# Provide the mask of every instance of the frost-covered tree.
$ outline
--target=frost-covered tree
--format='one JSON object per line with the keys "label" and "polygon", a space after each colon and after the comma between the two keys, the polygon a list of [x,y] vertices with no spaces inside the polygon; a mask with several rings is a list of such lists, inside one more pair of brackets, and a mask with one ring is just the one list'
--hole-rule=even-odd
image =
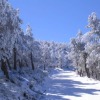
{"label": "frost-covered tree", "polygon": [[26,29],[26,32],[24,37],[26,41],[26,45],[28,50],[26,54],[27,54],[28,59],[31,59],[29,60],[27,61],[31,63],[28,65],[32,66],[33,71],[34,69],[33,56],[33,49],[34,51],[33,46],[34,40],[32,30],[32,28],[28,25]]}
{"label": "frost-covered tree", "polygon": [[49,46],[50,48],[50,43],[47,42],[43,42],[42,47],[42,55],[43,67],[45,71],[48,67],[49,65],[50,67],[50,59],[51,61],[50,56],[50,51]]}
{"label": "frost-covered tree", "polygon": [[32,37],[33,37],[32,29],[30,25],[27,25],[26,31],[26,35]]}
{"label": "frost-covered tree", "polygon": [[[18,14],[18,10],[13,9],[10,4],[9,4],[7,0],[0,0],[0,46],[1,44],[0,49],[0,62],[2,63],[1,67],[3,65],[7,66],[5,67],[6,69],[8,64],[10,69],[9,59],[11,58],[13,51],[15,41],[15,37],[16,39],[18,32],[19,34],[21,30],[20,25],[22,22],[23,21],[19,18]],[[3,64],[4,63],[6,64]]]}
{"label": "frost-covered tree", "polygon": [[[85,54],[85,43],[82,41],[82,36],[83,36],[81,31],[79,31],[76,38],[74,38],[71,40],[70,47],[71,48],[71,52],[69,53],[69,59],[72,60],[73,63],[73,66],[75,66],[77,70],[77,71],[80,74],[80,76],[83,75],[83,71],[85,71],[86,72],[86,69],[85,68],[86,66],[85,66],[86,61],[85,60],[84,56],[83,56]],[[84,61],[83,60],[84,60]],[[83,63],[82,63],[83,62]]]}
{"label": "frost-covered tree", "polygon": [[41,66],[47,66],[43,68],[46,69],[50,67],[51,68],[52,67],[53,68],[57,67],[64,68],[62,67],[67,67],[69,63],[68,54],[68,47],[65,43],[61,43],[49,42],[45,41],[47,42],[41,42],[41,46],[42,56],[42,63],[43,65]]}
{"label": "frost-covered tree", "polygon": [[90,28],[91,28],[92,33],[96,33],[96,34],[100,35],[99,33],[100,29],[100,18],[99,20],[95,12],[93,12],[92,14],[91,12],[91,16],[90,14],[88,18],[88,23],[87,27]]}
{"label": "frost-covered tree", "polygon": [[80,31],[77,36],[77,37],[71,40],[71,45],[70,43],[71,51],[69,54],[69,57],[72,61],[73,62],[73,66],[77,67],[78,73],[81,75],[85,75],[89,77],[95,78],[100,80],[100,66],[99,68],[100,64],[99,65],[100,57],[100,21],[96,14],[96,13],[93,12],[90,16],[89,14],[88,21],[88,25],[87,25],[90,30],[84,34],[82,35]]}
{"label": "frost-covered tree", "polygon": [[[60,67],[62,68],[68,66],[68,49],[66,44],[64,43],[46,42],[37,41],[33,38],[33,34],[32,29],[29,24],[26,29],[26,30],[25,34],[22,30],[20,25],[22,24],[22,20],[19,17],[19,9],[14,9],[8,2],[8,0],[0,0],[0,62],[1,68],[3,71],[7,78],[9,78],[9,70],[14,71],[14,72],[17,71],[23,67],[23,68],[32,66],[31,67],[33,70],[38,67],[42,67],[41,66],[45,69],[47,69],[50,67]],[[77,42],[79,38],[80,40],[81,35],[81,33],[77,39]],[[80,46],[79,44],[78,42],[78,46]]]}
{"label": "frost-covered tree", "polygon": [[89,55],[87,59],[87,65],[89,69],[90,73],[93,78],[100,79],[99,75],[100,76],[99,72],[100,74],[99,66],[99,62],[98,64],[99,60],[99,57],[100,53],[99,52],[100,48],[99,50],[100,46],[100,18],[99,20],[96,14],[96,13],[93,12],[89,17],[88,20],[89,24],[88,25],[90,29],[91,27],[91,30],[85,34],[89,34],[88,37],[89,37],[89,41],[87,41],[87,43],[85,47],[86,52],[88,52],[88,56]]}

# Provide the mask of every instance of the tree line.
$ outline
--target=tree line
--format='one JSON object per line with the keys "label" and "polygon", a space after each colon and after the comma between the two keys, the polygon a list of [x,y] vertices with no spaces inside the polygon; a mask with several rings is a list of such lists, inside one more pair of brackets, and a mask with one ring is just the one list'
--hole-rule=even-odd
{"label": "tree line", "polygon": [[5,76],[9,79],[9,72],[14,70],[17,71],[20,67],[20,69],[23,68],[28,67],[33,69],[31,70],[33,70],[38,67],[39,67],[45,70],[49,67],[62,67],[67,66],[68,57],[67,54],[68,48],[66,44],[62,43],[59,44],[59,43],[43,41],[36,41],[33,36],[32,29],[30,25],[27,26],[26,31],[27,32],[23,32],[21,26],[23,23],[19,16],[19,9],[14,9],[8,2],[8,0],[0,0],[0,66],[2,71],[3,71]]}
{"label": "tree line", "polygon": [[100,20],[97,16],[95,12],[93,12],[92,14],[91,12],[91,16],[90,14],[88,18],[88,23],[87,28],[89,28],[89,31],[84,34],[80,31],[78,33],[76,37],[72,39],[71,38],[70,47],[71,50],[69,54],[69,59],[71,59],[73,66],[75,66],[76,69],[78,74],[81,76],[85,76],[85,75],[90,78],[90,77],[93,78],[100,80]]}

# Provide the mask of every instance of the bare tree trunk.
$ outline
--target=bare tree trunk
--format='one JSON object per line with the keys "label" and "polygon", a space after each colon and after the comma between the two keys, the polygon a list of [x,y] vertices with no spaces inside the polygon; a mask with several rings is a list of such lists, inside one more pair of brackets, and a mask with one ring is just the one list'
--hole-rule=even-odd
{"label": "bare tree trunk", "polygon": [[85,65],[85,70],[88,78],[90,78],[90,75],[89,70],[90,69],[86,68],[86,62]]}
{"label": "bare tree trunk", "polygon": [[81,77],[83,77],[83,70],[81,68],[81,72],[79,73],[81,73]]}
{"label": "bare tree trunk", "polygon": [[17,70],[16,63],[16,48],[14,46],[13,50],[14,56],[14,70]]}
{"label": "bare tree trunk", "polygon": [[34,65],[33,60],[32,51],[31,54],[31,62],[32,68],[34,71]]}
{"label": "bare tree trunk", "polygon": [[91,68],[91,74],[93,78],[93,70]]}
{"label": "bare tree trunk", "polygon": [[27,68],[29,66],[26,59],[25,58],[25,64]]}
{"label": "bare tree trunk", "polygon": [[88,65],[86,64],[87,54],[85,52],[84,55],[85,65],[84,66],[87,77],[90,78],[90,75],[89,70],[86,66]]}
{"label": "bare tree trunk", "polygon": [[22,67],[22,65],[20,60],[18,60],[19,66],[21,69]]}
{"label": "bare tree trunk", "polygon": [[1,68],[4,73],[5,76],[6,74],[6,78],[9,79],[9,75],[8,70],[6,64],[6,63],[2,58],[1,63]]}
{"label": "bare tree trunk", "polygon": [[8,58],[6,58],[7,63],[10,70],[11,70],[11,68]]}

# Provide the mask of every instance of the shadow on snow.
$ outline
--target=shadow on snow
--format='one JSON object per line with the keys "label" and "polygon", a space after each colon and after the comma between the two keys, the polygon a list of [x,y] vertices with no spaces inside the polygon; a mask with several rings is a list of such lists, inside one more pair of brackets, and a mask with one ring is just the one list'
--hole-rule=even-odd
{"label": "shadow on snow", "polygon": [[[64,75],[60,77],[58,75],[59,79],[57,78],[58,79],[54,78],[52,80],[52,76],[51,79],[49,76],[48,83],[50,85],[47,85],[46,97],[47,99],[45,100],[70,100],[65,98],[68,98],[65,96],[70,96],[81,97],[81,95],[82,93],[94,95],[97,94],[94,92],[100,92],[100,90],[92,89],[87,89],[81,88],[85,86],[83,85],[95,85],[95,83],[82,83],[79,81],[75,81],[71,79],[62,79],[62,77],[66,77]],[[71,76],[66,76],[69,77]],[[81,87],[77,87],[80,86],[81,86]],[[50,98],[52,99],[49,99]]]}

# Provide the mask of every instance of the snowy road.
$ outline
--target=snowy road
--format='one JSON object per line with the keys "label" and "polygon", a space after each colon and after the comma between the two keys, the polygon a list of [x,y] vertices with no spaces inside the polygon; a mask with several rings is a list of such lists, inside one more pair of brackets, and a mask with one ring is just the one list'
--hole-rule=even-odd
{"label": "snowy road", "polygon": [[43,100],[100,100],[100,83],[99,81],[95,81],[91,79],[89,79],[85,77],[80,77],[75,74],[76,73],[72,71],[64,70],[57,69],[53,71],[52,72],[49,77],[50,78],[47,78],[45,82],[44,87],[46,90],[46,98]]}

